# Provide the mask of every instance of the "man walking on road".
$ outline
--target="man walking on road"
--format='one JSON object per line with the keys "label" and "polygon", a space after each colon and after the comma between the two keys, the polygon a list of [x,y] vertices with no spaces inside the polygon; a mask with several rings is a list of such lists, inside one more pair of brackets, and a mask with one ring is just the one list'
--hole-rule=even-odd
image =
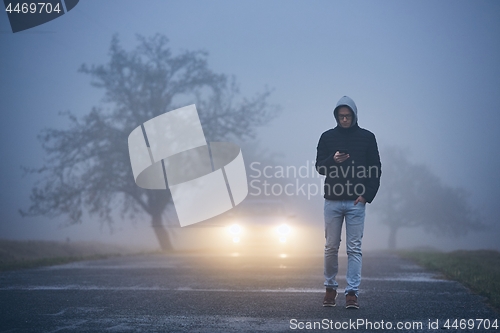
{"label": "man walking on road", "polygon": [[317,147],[316,170],[322,175],[326,176],[324,186],[324,206],[325,234],[326,240],[324,258],[324,270],[326,293],[322,306],[336,306],[336,301],[338,284],[336,278],[338,271],[338,252],[341,240],[341,233],[344,220],[346,225],[346,246],[348,258],[348,262],[346,275],[347,285],[345,289],[346,301],[346,308],[359,309],[358,294],[361,277],[362,256],[361,243],[363,234],[365,214],[365,204],[372,202],[380,186],[381,164],[376,139],[373,133],[358,126],[357,107],[351,98],[344,96],[339,100],[333,113],[337,123],[336,127],[325,132],[321,136]]}

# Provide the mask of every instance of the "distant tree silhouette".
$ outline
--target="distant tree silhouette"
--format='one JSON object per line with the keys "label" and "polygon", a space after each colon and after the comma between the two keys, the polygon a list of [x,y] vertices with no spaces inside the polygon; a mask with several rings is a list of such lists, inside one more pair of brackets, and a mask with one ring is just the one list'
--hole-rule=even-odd
{"label": "distant tree silhouette", "polygon": [[388,247],[392,249],[396,248],[397,232],[402,228],[421,228],[427,233],[432,233],[444,236],[459,236],[464,235],[471,231],[476,231],[484,229],[486,225],[481,221],[479,213],[471,207],[467,199],[467,195],[464,189],[451,187],[445,184],[424,165],[413,164],[409,161],[406,153],[401,149],[393,147],[382,151],[382,157],[384,173],[381,187],[373,207],[381,222],[389,227]]}
{"label": "distant tree silhouette", "polygon": [[172,201],[171,193],[167,190],[144,190],[136,185],[133,178],[127,144],[127,137],[133,129],[150,119],[166,112],[192,103],[196,103],[207,141],[223,141],[227,139],[242,139],[255,137],[255,128],[269,121],[275,114],[276,108],[269,105],[267,101],[270,93],[268,89],[252,98],[241,98],[234,78],[215,73],[207,66],[207,53],[202,51],[186,51],[174,56],[165,36],[158,34],[150,38],[138,37],[139,45],[129,52],[121,47],[117,36],[112,37],[109,62],[103,65],[81,66],[80,72],[90,75],[93,86],[103,89],[105,94],[102,105],[91,109],[89,113],[80,119],[70,113],[65,113],[71,123],[68,129],[46,129],[38,135],[47,156],[45,163],[41,168],[28,170],[43,175],[32,189],[30,208],[20,211],[23,216],[45,215],[51,217],[62,215],[68,216],[70,224],[82,223],[83,212],[88,212],[90,216],[98,216],[103,223],[113,223],[112,212],[119,211],[122,217],[132,218],[145,214],[149,216],[161,248],[165,251],[173,251],[167,226],[173,224],[171,220],[164,222],[172,214],[165,214],[167,208]]}

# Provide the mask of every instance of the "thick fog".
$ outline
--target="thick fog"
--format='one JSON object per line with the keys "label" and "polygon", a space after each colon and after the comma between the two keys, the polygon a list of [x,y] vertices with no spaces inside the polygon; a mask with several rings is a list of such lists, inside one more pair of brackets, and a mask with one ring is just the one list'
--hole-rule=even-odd
{"label": "thick fog", "polygon": [[[268,173],[276,173],[276,166],[307,170],[299,180],[306,191],[296,191],[288,200],[297,219],[321,229],[323,200],[321,193],[321,179],[313,169],[320,134],[336,125],[332,113],[338,99],[347,94],[357,103],[360,126],[375,133],[381,154],[382,168],[381,191],[392,192],[385,171],[392,148],[405,151],[409,163],[424,166],[445,186],[464,192],[466,200],[488,228],[480,232],[471,231],[460,237],[449,237],[438,231],[425,232],[421,227],[402,229],[398,232],[398,246],[455,249],[500,248],[499,206],[496,198],[500,184],[499,132],[500,114],[500,2],[494,1],[205,1],[120,1],[84,0],[61,18],[22,32],[12,34],[6,13],[0,13],[0,153],[0,238],[14,239],[91,240],[154,247],[158,245],[148,219],[134,222],[117,218],[111,228],[94,217],[85,217],[83,224],[65,227],[66,218],[21,217],[18,210],[29,208],[31,189],[38,179],[36,175],[23,176],[22,167],[41,167],[46,156],[37,136],[44,128],[67,128],[68,120],[58,115],[62,111],[70,111],[81,118],[95,106],[113,107],[102,103],[104,91],[91,85],[90,76],[77,72],[82,64],[99,65],[109,62],[109,48],[113,35],[117,34],[123,49],[132,51],[138,44],[137,35],[148,37],[158,33],[167,36],[172,53],[201,50],[208,51],[208,65],[214,72],[236,76],[242,96],[251,97],[267,88],[273,90],[268,101],[279,108],[279,114],[266,125],[258,129],[256,139],[240,142],[250,182],[269,163]],[[367,209],[364,248],[386,248],[389,230],[380,220],[376,199]],[[296,184],[297,176],[279,179],[274,176],[269,181]],[[250,187],[249,198],[257,189]]]}

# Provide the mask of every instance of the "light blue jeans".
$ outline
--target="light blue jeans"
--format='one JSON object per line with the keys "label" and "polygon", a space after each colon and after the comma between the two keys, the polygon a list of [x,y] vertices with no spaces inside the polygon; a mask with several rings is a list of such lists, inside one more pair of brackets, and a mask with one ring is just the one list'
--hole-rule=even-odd
{"label": "light blue jeans", "polygon": [[324,267],[325,287],[330,288],[337,289],[338,285],[336,278],[338,271],[338,251],[340,246],[342,226],[345,218],[346,230],[346,247],[348,259],[347,270],[346,275],[347,285],[345,289],[346,294],[352,290],[358,295],[359,286],[361,281],[362,255],[361,246],[361,242],[363,235],[365,212],[365,204],[358,202],[355,206],[353,200],[325,200],[324,207],[325,231],[326,242],[325,244]]}

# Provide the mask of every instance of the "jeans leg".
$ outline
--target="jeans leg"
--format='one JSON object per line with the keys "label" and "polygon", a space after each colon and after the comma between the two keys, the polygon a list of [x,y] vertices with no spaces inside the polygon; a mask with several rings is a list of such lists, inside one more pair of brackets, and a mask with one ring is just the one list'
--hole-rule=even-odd
{"label": "jeans leg", "polygon": [[350,291],[355,291],[357,296],[361,280],[362,257],[361,244],[363,235],[365,214],[365,204],[361,203],[354,205],[354,201],[350,201],[348,205],[345,217],[346,221],[346,249],[348,258],[347,275],[346,273],[347,286],[345,290],[346,294]]}
{"label": "jeans leg", "polygon": [[341,233],[344,216],[342,210],[342,202],[340,201],[325,200],[324,207],[325,231],[325,236],[326,240],[325,244],[324,261],[324,273],[325,281],[324,283],[325,287],[330,288],[337,289],[338,285],[336,278],[338,271],[338,252],[341,240]]}

